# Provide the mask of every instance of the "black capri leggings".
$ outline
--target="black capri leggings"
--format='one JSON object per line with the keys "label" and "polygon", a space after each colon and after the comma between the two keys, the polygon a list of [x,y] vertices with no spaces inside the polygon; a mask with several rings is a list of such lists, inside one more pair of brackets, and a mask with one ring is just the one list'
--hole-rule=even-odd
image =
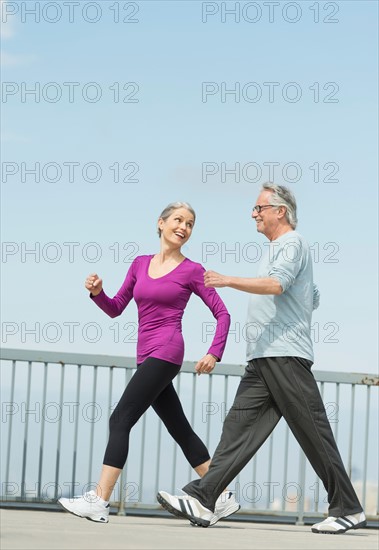
{"label": "black capri leggings", "polygon": [[118,404],[112,414],[109,423],[110,431],[108,444],[106,449],[103,464],[122,469],[126,461],[129,447],[129,436],[131,429],[151,405],[165,425],[168,431],[181,448],[190,465],[194,468],[210,459],[208,451],[204,444],[192,429],[184,413],[178,396],[173,386],[172,381],[180,371],[180,366],[160,359],[149,357],[138,366],[136,371],[126,388]]}

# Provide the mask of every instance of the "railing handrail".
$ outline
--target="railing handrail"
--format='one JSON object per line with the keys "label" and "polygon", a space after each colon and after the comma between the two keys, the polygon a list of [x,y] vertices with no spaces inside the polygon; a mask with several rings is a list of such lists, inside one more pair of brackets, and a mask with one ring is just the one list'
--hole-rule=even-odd
{"label": "railing handrail", "polygon": [[[136,368],[136,359],[133,357],[66,352],[22,349],[6,348],[0,348],[0,359],[5,360],[20,361],[82,365],[89,366],[108,367],[132,369]],[[318,382],[324,382],[354,384],[372,386],[379,386],[379,376],[371,373],[364,373],[344,372],[320,370],[312,370],[313,374]],[[226,364],[224,363],[217,366],[213,374],[236,376],[241,376],[244,372],[245,364]],[[195,361],[184,361],[182,365],[181,372],[194,373],[194,369]]]}

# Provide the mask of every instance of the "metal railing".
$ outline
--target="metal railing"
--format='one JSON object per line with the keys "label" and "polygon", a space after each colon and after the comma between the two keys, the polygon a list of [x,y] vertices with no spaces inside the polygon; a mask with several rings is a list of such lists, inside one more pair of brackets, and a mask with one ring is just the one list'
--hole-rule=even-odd
{"label": "metal railing", "polygon": [[[1,463],[1,499],[3,503],[55,503],[60,496],[78,494],[95,486],[99,475],[108,433],[108,419],[135,369],[135,358],[27,350],[1,349],[2,430]],[[327,510],[326,493],[284,421],[281,421],[270,437],[252,460],[238,476],[231,487],[242,506],[241,513],[291,518],[301,524],[307,516],[321,516]],[[378,393],[371,390],[379,385],[379,377],[369,374],[317,371],[313,372],[319,385],[330,422],[349,476],[368,515],[377,520],[379,506],[377,470],[378,454]],[[153,411],[149,409],[132,431],[128,461],[112,496],[112,502],[122,514],[126,508],[159,509],[155,496],[159,488],[175,492],[196,475]],[[194,372],[194,363],[185,362],[175,381],[175,386],[190,422],[212,454],[220,438],[223,420],[233,400],[244,366],[240,365],[218,365],[215,373],[198,377]]]}

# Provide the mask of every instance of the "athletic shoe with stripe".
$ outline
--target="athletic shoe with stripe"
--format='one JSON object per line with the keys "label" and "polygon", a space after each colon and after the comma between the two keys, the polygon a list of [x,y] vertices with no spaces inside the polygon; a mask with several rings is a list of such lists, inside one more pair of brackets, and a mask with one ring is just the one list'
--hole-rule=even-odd
{"label": "athletic shoe with stripe", "polygon": [[332,516],[328,517],[323,521],[319,523],[313,525],[311,529],[313,533],[334,534],[342,534],[351,529],[357,529],[365,526],[367,522],[364,512],[356,514],[338,517],[334,517]]}
{"label": "athletic shoe with stripe", "polygon": [[236,501],[234,496],[232,492],[228,491],[222,493],[218,498],[215,505],[215,510],[210,521],[210,526],[211,526],[218,522],[218,521],[227,517],[238,511],[240,508],[240,504]]}
{"label": "athletic shoe with stripe", "polygon": [[171,495],[164,491],[158,491],[157,498],[158,502],[169,512],[178,517],[188,519],[191,523],[204,527],[209,527],[213,514],[214,515],[212,511],[206,508],[196,499],[188,495],[180,496]]}
{"label": "athletic shoe with stripe", "polygon": [[72,498],[61,498],[57,501],[65,510],[77,516],[93,521],[103,523],[108,523],[109,519],[109,503],[100,498],[94,491],[90,491],[81,496]]}

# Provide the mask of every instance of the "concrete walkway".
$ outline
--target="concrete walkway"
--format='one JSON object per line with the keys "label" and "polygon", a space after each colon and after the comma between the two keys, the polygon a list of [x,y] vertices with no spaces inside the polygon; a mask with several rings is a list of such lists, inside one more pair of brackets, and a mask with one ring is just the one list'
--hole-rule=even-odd
{"label": "concrete walkway", "polygon": [[99,524],[85,520],[64,512],[29,511],[0,509],[1,525],[1,550],[59,550],[136,549],[215,550],[242,550],[246,549],[269,550],[379,550],[379,530],[363,529],[349,532],[343,535],[329,535],[313,534],[308,526],[222,521],[213,527],[205,529],[192,527],[187,521],[173,518],[141,517],[132,516],[124,517],[112,515],[108,524]]}

